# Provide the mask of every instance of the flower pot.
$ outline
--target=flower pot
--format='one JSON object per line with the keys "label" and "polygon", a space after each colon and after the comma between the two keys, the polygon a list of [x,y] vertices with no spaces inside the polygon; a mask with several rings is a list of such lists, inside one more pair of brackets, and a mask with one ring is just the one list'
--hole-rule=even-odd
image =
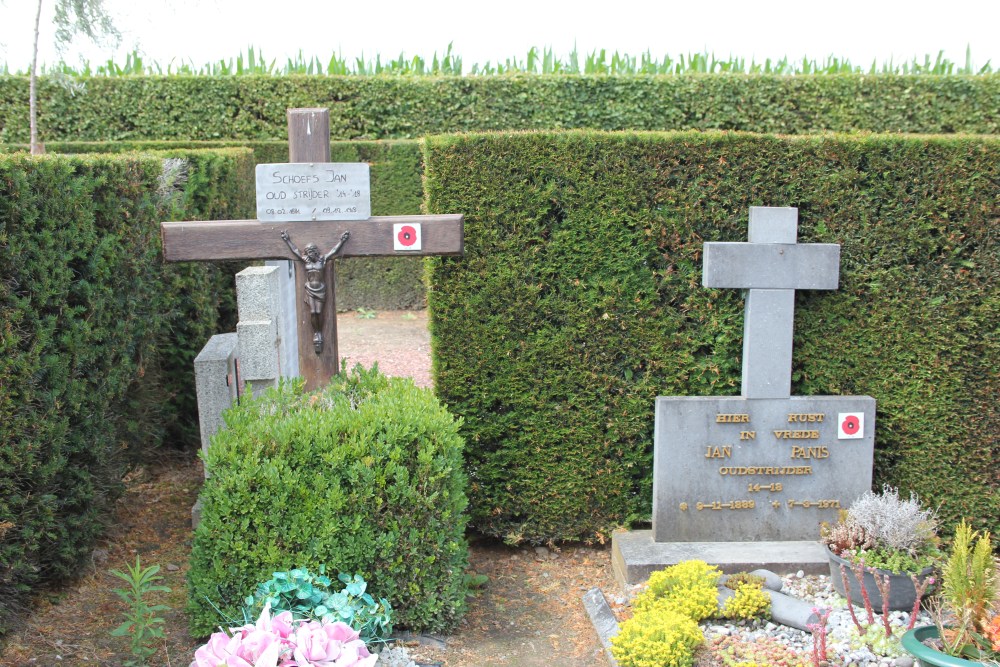
{"label": "flower pot", "polygon": [[920,626],[906,632],[901,639],[902,648],[915,658],[917,667],[981,667],[985,663],[951,656],[924,644],[924,640],[938,637],[938,630],[936,626]]}
{"label": "flower pot", "polygon": [[[851,603],[858,606],[863,606],[864,602],[852,563],[836,555],[827,546],[826,550],[828,557],[832,584],[837,592],[844,597],[849,597]],[[909,573],[895,573],[885,570],[875,569],[879,576],[890,575],[889,609],[911,611],[915,603],[916,593],[914,585]],[[864,585],[873,608],[878,613],[882,608],[882,598],[872,573],[866,569],[864,576]],[[841,564],[846,568],[846,577],[851,592],[848,596],[841,573]],[[922,578],[930,575],[933,568],[926,568],[918,575]],[[929,587],[927,592],[933,589]]]}

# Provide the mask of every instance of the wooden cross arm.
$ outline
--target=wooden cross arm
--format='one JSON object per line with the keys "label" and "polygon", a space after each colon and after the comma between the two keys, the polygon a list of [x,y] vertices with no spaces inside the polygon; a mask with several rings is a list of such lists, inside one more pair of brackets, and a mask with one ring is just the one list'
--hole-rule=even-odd
{"label": "wooden cross arm", "polygon": [[[281,230],[286,230],[301,251],[308,243],[315,243],[323,254],[336,245],[345,231],[350,232],[350,237],[336,257],[364,256],[459,255],[463,254],[463,235],[464,215],[413,215],[409,216],[374,216],[365,220],[298,222],[263,222],[256,220],[165,222],[160,224],[164,261],[203,261],[281,259],[298,260],[281,237]],[[419,223],[421,227],[421,251],[394,251],[393,224]]]}

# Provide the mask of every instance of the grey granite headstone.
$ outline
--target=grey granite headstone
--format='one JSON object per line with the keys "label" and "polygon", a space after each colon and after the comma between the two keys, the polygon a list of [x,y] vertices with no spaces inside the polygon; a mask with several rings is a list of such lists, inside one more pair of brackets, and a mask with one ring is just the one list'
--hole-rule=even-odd
{"label": "grey granite headstone", "polygon": [[[212,435],[225,424],[221,414],[237,400],[246,382],[250,385],[252,392],[261,391],[277,384],[279,378],[297,375],[297,350],[287,351],[281,331],[287,328],[286,320],[291,320],[292,338],[294,343],[294,318],[287,316],[281,302],[281,280],[283,267],[277,266],[247,267],[236,275],[239,320],[236,333],[214,335],[194,360],[202,447],[207,452]],[[284,365],[289,358],[294,362],[292,370]]]}
{"label": "grey granite headstone", "polygon": [[615,572],[623,583],[633,584],[645,578],[654,564],[669,565],[681,558],[700,558],[726,566],[768,561],[773,569],[821,571],[826,559],[816,542],[821,521],[835,522],[840,512],[871,487],[875,421],[875,400],[866,396],[790,396],[795,289],[837,289],[840,249],[836,244],[797,244],[797,208],[750,208],[749,243],[705,243],[703,281],[706,287],[747,289],[743,354],[742,396],[736,397],[657,397],[655,409],[653,489],[653,530],[613,535]]}
{"label": "grey granite headstone", "polygon": [[[208,452],[212,436],[224,426],[223,411],[231,406],[238,398],[239,386],[238,338],[236,333],[213,335],[194,360],[197,402],[198,406],[201,446],[203,453]],[[191,509],[192,529],[197,528],[201,515],[201,503],[200,498]],[[206,479],[209,474],[205,471]]]}
{"label": "grey granite headstone", "polygon": [[780,398],[789,396],[795,289],[836,289],[838,285],[840,247],[834,244],[797,245],[797,208],[750,207],[749,243],[716,242],[704,244],[703,283],[705,287],[748,289],[745,312],[742,387],[742,395],[748,398]]}
{"label": "grey granite headstone", "polygon": [[211,438],[224,424],[222,412],[231,406],[236,399],[239,381],[237,363],[237,333],[214,335],[194,360],[196,387],[202,450],[207,453]]}
{"label": "grey granite headstone", "polygon": [[265,266],[278,268],[278,297],[279,317],[278,321],[279,351],[279,366],[281,377],[292,378],[299,376],[298,343],[296,320],[294,270],[291,262],[284,260],[267,260]]}
{"label": "grey granite headstone", "polygon": [[[238,313],[237,333],[239,338],[241,373],[242,380],[249,383],[254,394],[277,385],[280,377],[289,377],[288,370],[281,365],[289,356],[286,346],[286,338],[281,335],[287,327],[283,321],[289,319],[282,301],[281,286],[282,271],[280,266],[252,266],[236,274]],[[292,335],[293,344],[297,339]],[[295,355],[297,362],[297,349]]]}
{"label": "grey granite headstone", "polygon": [[[781,399],[751,399],[740,397],[657,397],[656,404],[653,491],[653,527],[656,542],[817,540],[820,521],[836,522],[838,513],[871,487],[875,400],[868,397],[829,396],[797,397]],[[839,415],[863,414],[864,433],[862,438],[839,438]]]}

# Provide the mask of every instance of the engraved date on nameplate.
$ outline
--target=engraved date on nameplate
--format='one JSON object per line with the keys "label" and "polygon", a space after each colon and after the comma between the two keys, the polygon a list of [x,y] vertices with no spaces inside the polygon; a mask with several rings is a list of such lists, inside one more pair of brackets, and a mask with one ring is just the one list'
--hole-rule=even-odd
{"label": "engraved date on nameplate", "polygon": [[259,164],[256,168],[256,185],[257,219],[267,222],[285,222],[323,220],[348,220],[367,219],[371,217],[369,164],[363,163],[280,163],[276,164]]}

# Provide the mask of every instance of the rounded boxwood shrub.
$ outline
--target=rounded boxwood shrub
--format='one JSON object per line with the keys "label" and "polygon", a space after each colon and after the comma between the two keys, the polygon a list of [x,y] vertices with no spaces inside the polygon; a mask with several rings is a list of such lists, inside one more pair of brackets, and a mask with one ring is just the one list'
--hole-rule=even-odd
{"label": "rounded boxwood shrub", "polygon": [[204,461],[209,475],[201,494],[202,518],[195,532],[189,577],[189,607],[192,633],[204,637],[222,622],[219,612],[237,619],[243,599],[274,572],[297,567],[356,573],[368,580],[370,592],[391,602],[397,624],[420,632],[451,629],[463,613],[466,594],[464,579],[468,556],[465,538],[466,479],[462,467],[463,440],[458,434],[459,424],[428,390],[417,388],[409,379],[387,378],[376,369],[357,368],[334,377],[326,388],[309,395],[290,382],[255,399],[243,401],[225,414],[226,427],[215,436]]}

